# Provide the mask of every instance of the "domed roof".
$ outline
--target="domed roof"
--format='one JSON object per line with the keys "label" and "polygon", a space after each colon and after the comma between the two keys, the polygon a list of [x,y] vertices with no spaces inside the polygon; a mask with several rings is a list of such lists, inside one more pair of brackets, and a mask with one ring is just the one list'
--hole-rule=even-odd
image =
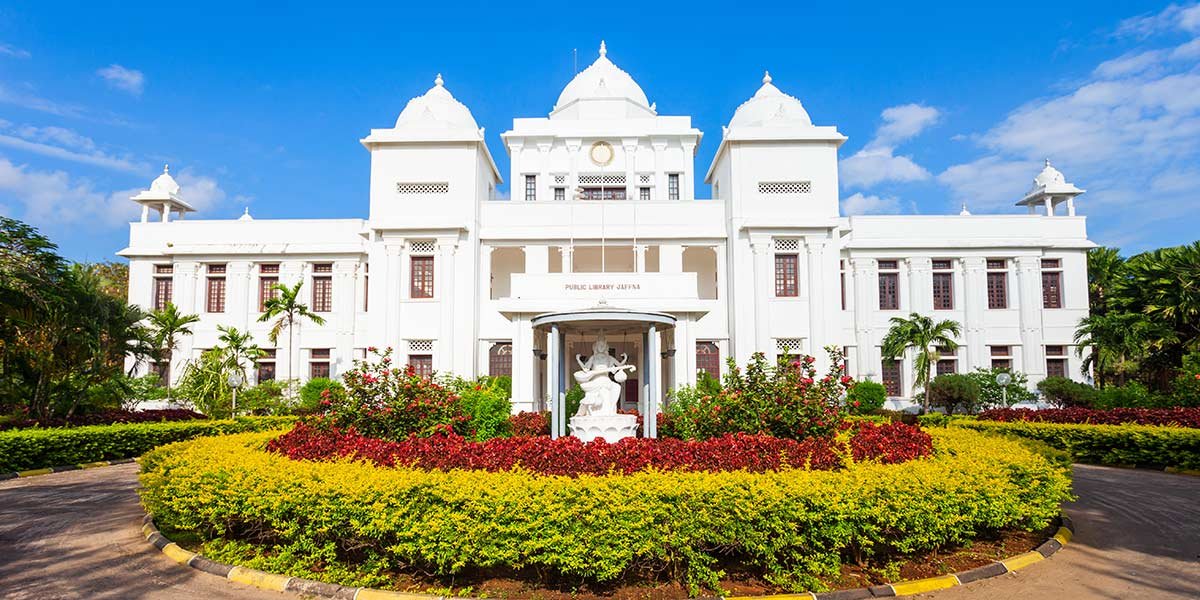
{"label": "domed roof", "polygon": [[440,72],[435,79],[435,85],[423,95],[411,99],[398,117],[395,125],[396,129],[413,128],[469,129],[476,132],[479,128],[468,108],[460,102],[444,87]]}
{"label": "domed roof", "polygon": [[652,113],[654,109],[650,104],[645,93],[632,77],[608,59],[606,45],[602,40],[599,51],[599,58],[587,68],[577,74],[566,86],[561,93],[554,107],[555,112],[578,100],[624,98],[636,105]]}
{"label": "domed roof", "polygon": [[764,73],[763,84],[751,98],[738,107],[729,123],[729,127],[746,126],[795,125],[812,126],[811,120],[799,99],[784,93],[771,83],[772,79],[769,73]]}
{"label": "domed roof", "polygon": [[181,187],[169,173],[169,166],[164,164],[163,173],[153,180],[150,187],[150,191],[170,195],[178,195],[181,189]]}
{"label": "domed roof", "polygon": [[1050,160],[1046,158],[1043,170],[1035,177],[1031,192],[1048,187],[1065,184],[1065,177],[1060,171],[1051,165]]}

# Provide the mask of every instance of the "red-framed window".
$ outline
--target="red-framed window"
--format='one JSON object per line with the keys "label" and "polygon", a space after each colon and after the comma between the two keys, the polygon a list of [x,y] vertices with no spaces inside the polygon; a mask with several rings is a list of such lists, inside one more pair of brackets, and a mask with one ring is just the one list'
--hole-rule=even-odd
{"label": "red-framed window", "polygon": [[720,352],[717,344],[710,341],[702,341],[696,343],[696,364],[697,372],[704,372],[713,377],[719,379],[720,377]]}
{"label": "red-framed window", "polygon": [[794,297],[798,296],[798,255],[794,254],[775,254],[775,295],[778,297]]}
{"label": "red-framed window", "polygon": [[410,260],[411,270],[411,279],[410,298],[434,298],[434,256],[412,256]]}

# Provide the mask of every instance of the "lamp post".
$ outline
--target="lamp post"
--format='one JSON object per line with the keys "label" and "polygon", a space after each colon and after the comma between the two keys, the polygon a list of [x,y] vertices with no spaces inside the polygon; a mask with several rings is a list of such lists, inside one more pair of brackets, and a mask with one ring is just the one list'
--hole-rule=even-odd
{"label": "lamp post", "polygon": [[227,381],[232,389],[232,394],[231,415],[236,417],[236,404],[238,389],[244,382],[244,377],[239,367],[229,375]]}
{"label": "lamp post", "polygon": [[1007,387],[1012,381],[1011,375],[1007,372],[1001,372],[996,375],[995,380],[997,384],[1001,386],[1002,390],[1004,407],[1007,407]]}

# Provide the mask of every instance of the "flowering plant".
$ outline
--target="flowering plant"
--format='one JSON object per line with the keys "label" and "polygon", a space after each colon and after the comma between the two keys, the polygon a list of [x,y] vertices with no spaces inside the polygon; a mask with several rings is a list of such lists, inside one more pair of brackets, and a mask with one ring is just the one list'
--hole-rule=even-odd
{"label": "flowering plant", "polygon": [[343,374],[344,391],[330,389],[322,401],[325,411],[324,417],[316,420],[318,424],[356,431],[364,435],[387,439],[404,439],[410,436],[426,437],[438,433],[468,434],[470,417],[464,411],[461,400],[452,390],[432,379],[417,374],[412,366],[398,367],[392,363],[390,348],[382,351],[369,347],[369,359],[355,360],[353,368]]}
{"label": "flowering plant", "polygon": [[714,392],[687,388],[677,391],[667,406],[669,428],[663,429],[663,434],[688,439],[705,439],[732,433],[761,433],[783,438],[797,439],[830,436],[840,429],[846,414],[844,395],[854,384],[854,380],[845,374],[844,359],[839,349],[827,348],[831,366],[825,375],[818,376],[813,356],[780,356],[777,366],[770,365],[762,353],[755,353],[743,371],[731,358],[721,389]]}

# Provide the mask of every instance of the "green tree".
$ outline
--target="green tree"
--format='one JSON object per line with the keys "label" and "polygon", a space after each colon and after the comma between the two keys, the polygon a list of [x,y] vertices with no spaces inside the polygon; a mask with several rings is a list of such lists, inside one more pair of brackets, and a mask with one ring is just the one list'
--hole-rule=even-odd
{"label": "green tree", "polygon": [[[1036,394],[1029,389],[1027,376],[1021,372],[999,367],[994,367],[989,369],[978,368],[967,375],[976,382],[980,390],[979,400],[981,406],[986,408],[1007,407],[1021,402],[1032,401],[1036,399]],[[1008,373],[1011,379],[1009,385],[1001,386],[996,381],[996,376],[1002,372]]]}
{"label": "green tree", "polygon": [[284,329],[288,331],[289,367],[288,379],[295,379],[295,367],[294,328],[302,319],[306,319],[317,325],[324,325],[325,321],[322,317],[312,312],[305,303],[299,301],[303,280],[291,287],[281,284],[276,284],[274,288],[277,292],[276,296],[267,300],[264,306],[265,310],[257,321],[266,322],[275,319],[269,334],[270,341],[274,344],[278,344],[278,340]]}
{"label": "green tree", "polygon": [[944,374],[936,377],[929,383],[926,398],[930,404],[944,408],[947,415],[953,414],[957,411],[968,412],[974,412],[978,406],[980,391],[978,383],[968,375],[962,374]]}
{"label": "green tree", "polygon": [[1110,384],[1124,385],[1127,381],[1138,374],[1145,359],[1174,340],[1174,332],[1144,314],[1114,311],[1107,313],[1090,315],[1080,320],[1074,335],[1077,354],[1082,358],[1081,371],[1083,375],[1093,374],[1097,386],[1102,388]]}
{"label": "green tree", "polygon": [[1108,312],[1109,303],[1115,289],[1125,275],[1125,259],[1121,257],[1117,248],[1105,247],[1097,247],[1089,250],[1087,256],[1090,314],[1095,315],[1102,315]]}
{"label": "green tree", "polygon": [[102,281],[100,289],[105,294],[122,301],[127,301],[129,274],[128,263],[108,261],[107,262],[89,263],[84,266],[89,272],[99,277]]}
{"label": "green tree", "polygon": [[[914,387],[926,390],[937,360],[940,355],[939,348],[954,351],[958,346],[956,339],[961,333],[961,327],[956,321],[950,320],[935,321],[931,318],[917,313],[911,313],[908,318],[894,317],[890,319],[891,326],[881,343],[881,350],[884,357],[899,357],[909,348],[914,349]],[[927,413],[929,405],[928,393],[922,400],[923,411]]]}
{"label": "green tree", "polygon": [[[179,337],[193,334],[190,326],[200,320],[199,316],[194,314],[184,314],[172,303],[168,302],[163,309],[152,312],[149,316],[150,327],[154,332],[154,339],[157,352],[157,359],[171,362],[174,352],[178,349]],[[171,399],[171,377],[167,377],[167,399]]]}

